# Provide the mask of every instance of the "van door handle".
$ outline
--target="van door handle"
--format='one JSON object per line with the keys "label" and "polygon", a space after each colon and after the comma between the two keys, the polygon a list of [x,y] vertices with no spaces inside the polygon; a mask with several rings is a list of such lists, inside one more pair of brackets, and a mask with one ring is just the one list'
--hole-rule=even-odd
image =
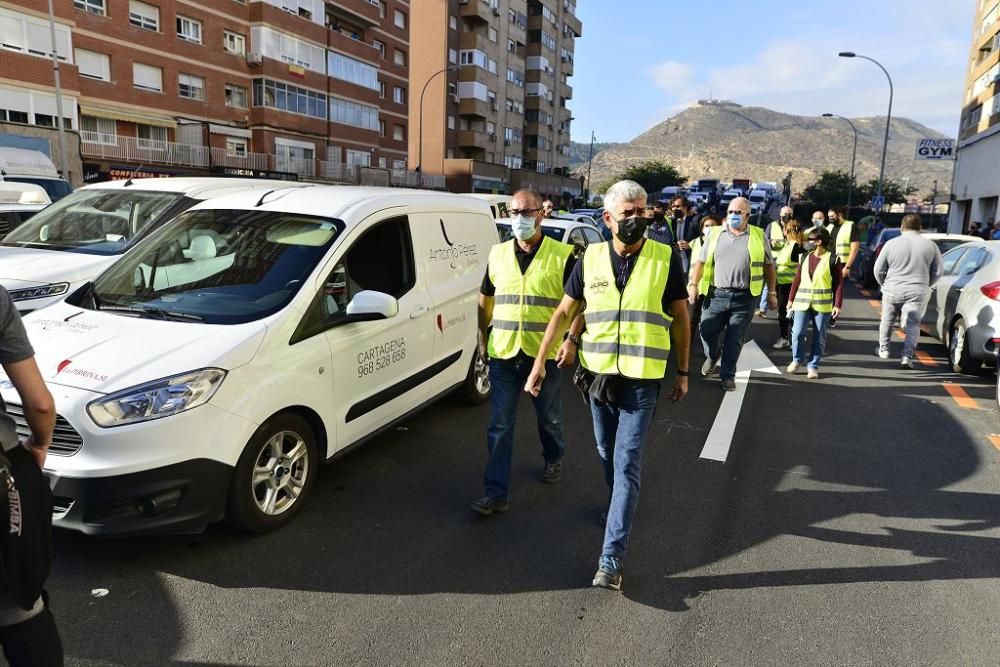
{"label": "van door handle", "polygon": [[412,310],[410,314],[410,319],[416,319],[421,317],[425,315],[430,311],[429,306],[425,305],[419,305]]}

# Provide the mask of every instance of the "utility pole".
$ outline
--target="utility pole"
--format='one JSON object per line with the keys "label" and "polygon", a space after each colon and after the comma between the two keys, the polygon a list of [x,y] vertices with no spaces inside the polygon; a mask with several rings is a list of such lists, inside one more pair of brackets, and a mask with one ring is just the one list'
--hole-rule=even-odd
{"label": "utility pole", "polygon": [[933,186],[933,191],[931,201],[931,212],[930,223],[929,227],[934,230],[935,226],[935,221],[936,205],[937,191],[938,181],[934,179]]}
{"label": "utility pole", "polygon": [[54,75],[56,110],[61,174],[64,179],[69,180],[63,110],[62,103],[60,69],[57,47],[54,14],[53,0],[48,0],[48,14]]}
{"label": "utility pole", "polygon": [[590,201],[591,179],[591,174],[594,142],[595,140],[595,133],[592,129],[592,133],[590,145],[588,163],[586,198],[588,204]]}

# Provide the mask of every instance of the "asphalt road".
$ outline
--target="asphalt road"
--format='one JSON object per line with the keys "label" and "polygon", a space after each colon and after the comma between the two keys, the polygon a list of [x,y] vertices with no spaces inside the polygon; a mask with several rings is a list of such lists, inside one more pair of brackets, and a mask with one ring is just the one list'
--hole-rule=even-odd
{"label": "asphalt road", "polygon": [[[49,588],[70,664],[361,665],[762,664],[825,665],[995,665],[1000,654],[1000,453],[988,436],[999,428],[991,375],[960,379],[945,368],[943,347],[924,339],[925,361],[909,372],[874,357],[875,309],[855,291],[831,337],[821,379],[754,374],[726,465],[698,458],[723,396],[717,382],[693,377],[690,395],[679,405],[662,404],[645,455],[642,492],[621,594],[589,588],[603,536],[595,520],[606,496],[587,411],[568,381],[564,398],[568,446],[563,482],[548,487],[537,480],[541,464],[529,402],[523,401],[510,512],[486,519],[472,514],[466,505],[480,494],[487,410],[442,402],[323,470],[310,503],[294,524],[269,536],[249,537],[216,525],[202,535],[110,540],[58,532],[57,557]],[[774,319],[755,323],[751,333],[782,370],[791,355],[769,350],[777,331]],[[961,386],[970,399],[961,408],[943,384]]]}

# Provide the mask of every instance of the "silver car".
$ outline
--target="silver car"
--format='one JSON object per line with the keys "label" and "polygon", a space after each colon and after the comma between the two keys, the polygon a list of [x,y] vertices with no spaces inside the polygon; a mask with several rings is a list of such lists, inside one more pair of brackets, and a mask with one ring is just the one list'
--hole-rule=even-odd
{"label": "silver car", "polygon": [[943,276],[932,289],[928,308],[922,322],[923,328],[946,345],[949,351],[949,361],[955,372],[971,373],[980,369],[983,363],[996,361],[996,346],[1000,343],[1000,241],[977,241],[963,244],[943,254]]}

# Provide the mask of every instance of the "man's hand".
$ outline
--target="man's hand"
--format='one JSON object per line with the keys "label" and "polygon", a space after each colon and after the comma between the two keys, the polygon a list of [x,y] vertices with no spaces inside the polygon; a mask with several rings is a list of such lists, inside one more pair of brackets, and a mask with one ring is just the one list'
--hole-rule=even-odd
{"label": "man's hand", "polygon": [[835,307],[834,307],[832,311],[832,315],[833,319],[837,319],[839,316],[841,312],[841,308]]}
{"label": "man's hand", "polygon": [[688,285],[688,299],[691,305],[693,305],[696,303],[698,294],[697,285]]}
{"label": "man's hand", "polygon": [[546,374],[544,363],[540,364],[536,363],[533,367],[524,387],[525,391],[535,397],[539,396]]}
{"label": "man's hand", "polygon": [[575,363],[577,354],[577,345],[568,340],[565,340],[558,351],[555,360],[558,368],[570,367]]}
{"label": "man's hand", "polygon": [[36,443],[33,436],[28,435],[21,443],[31,454],[39,468],[42,469],[44,465],[47,456],[48,444],[42,445]]}
{"label": "man's hand", "polygon": [[683,240],[678,240],[677,245],[680,250],[687,251],[690,249],[688,242]]}
{"label": "man's hand", "polygon": [[677,376],[674,385],[673,389],[669,397],[671,401],[676,402],[682,399],[688,392],[688,378],[683,376]]}
{"label": "man's hand", "polygon": [[769,309],[776,310],[778,306],[777,294],[775,292],[772,288],[769,292],[767,301]]}

